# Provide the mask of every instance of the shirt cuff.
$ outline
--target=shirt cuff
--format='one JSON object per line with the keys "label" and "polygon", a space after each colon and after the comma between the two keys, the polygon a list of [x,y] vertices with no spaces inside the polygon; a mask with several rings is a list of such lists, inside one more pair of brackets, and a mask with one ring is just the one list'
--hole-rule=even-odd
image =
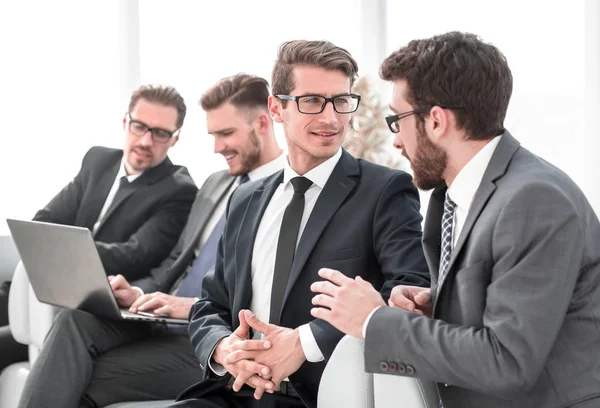
{"label": "shirt cuff", "polygon": [[373,315],[381,306],[378,306],[374,309],[373,309],[367,317],[364,323],[363,324],[362,331],[363,339],[367,338],[366,337],[367,330],[368,324],[370,320]]}
{"label": "shirt cuff", "polygon": [[213,360],[214,349],[210,356],[208,361],[208,365],[212,372],[218,376],[223,377],[226,373],[227,375],[227,371],[224,366],[220,364]]}
{"label": "shirt cuff", "polygon": [[144,295],[144,291],[139,287],[135,286],[130,287],[134,290],[138,291],[142,297]]}
{"label": "shirt cuff", "polygon": [[305,324],[299,327],[299,334],[302,348],[306,357],[307,361],[315,363],[316,362],[324,361],[324,357],[315,339],[309,324]]}

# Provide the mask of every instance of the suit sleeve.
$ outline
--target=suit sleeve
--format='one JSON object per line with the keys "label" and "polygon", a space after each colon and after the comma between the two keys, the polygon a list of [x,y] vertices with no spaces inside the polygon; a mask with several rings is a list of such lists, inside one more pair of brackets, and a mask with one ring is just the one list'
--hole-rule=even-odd
{"label": "suit sleeve", "polygon": [[147,265],[156,265],[169,255],[170,250],[175,246],[186,223],[197,191],[196,187],[190,179],[179,183],[177,190],[167,193],[158,210],[125,242],[116,242],[112,243],[96,241],[96,245],[107,274],[123,274],[130,280],[138,279],[148,273]]}
{"label": "suit sleeve", "polygon": [[86,169],[88,166],[87,164],[94,149],[90,149],[83,158],[80,170],[73,180],[68,184],[42,209],[35,214],[33,220],[66,225],[74,225],[83,195],[85,182],[87,175]]}
{"label": "suit sleeve", "polygon": [[[233,318],[229,301],[231,295],[225,281],[224,260],[228,255],[225,249],[225,240],[228,235],[229,223],[227,222],[218,246],[215,267],[209,271],[203,279],[201,296],[199,301],[193,305],[189,315],[189,322],[188,331],[191,343],[203,371],[203,378],[216,375],[211,371],[208,362],[217,344],[221,339],[230,335],[233,331]],[[232,201],[236,195],[237,191],[230,198],[226,209],[227,219],[229,222],[230,207]]]}
{"label": "suit sleeve", "polygon": [[[556,186],[540,182],[518,191],[505,205],[494,225],[492,240],[491,281],[487,287],[482,327],[467,327],[429,318],[395,308],[383,307],[376,311],[368,324],[365,345],[365,359],[367,372],[380,373],[380,361],[393,361],[412,366],[416,376],[424,380],[445,383],[491,395],[508,398],[531,389],[539,377],[565,318],[583,259],[584,232],[574,205]],[[480,262],[482,269],[485,262]]]}
{"label": "suit sleeve", "polygon": [[[384,189],[374,211],[373,220],[373,235],[374,251],[384,278],[384,282],[381,291],[383,298],[387,301],[394,286],[401,285],[410,285],[428,287],[430,283],[428,268],[422,249],[421,238],[422,234],[419,195],[411,180],[411,176],[403,172],[393,177]],[[328,323],[319,319],[315,319],[309,324],[321,351],[325,357],[329,358],[343,334]]]}

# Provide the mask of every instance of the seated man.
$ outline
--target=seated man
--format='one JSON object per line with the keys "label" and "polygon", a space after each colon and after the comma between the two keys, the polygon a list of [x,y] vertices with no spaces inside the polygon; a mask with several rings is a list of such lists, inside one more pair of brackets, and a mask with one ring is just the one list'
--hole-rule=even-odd
{"label": "seated man", "polygon": [[[34,220],[89,228],[93,234],[102,263],[108,275],[120,273],[131,278],[140,278],[165,258],[176,243],[187,219],[197,188],[185,167],[173,165],[167,156],[168,150],[177,143],[186,113],[185,101],[174,88],[165,86],[147,86],[141,87],[132,94],[128,110],[123,119],[125,145],[123,150],[95,147],[89,150],[83,159],[80,171],[46,206],[35,215]],[[0,338],[0,344],[17,349],[24,350],[6,333],[7,338]],[[8,314],[5,305],[0,316]]]}
{"label": "seated man", "polygon": [[[200,284],[205,273],[215,264],[216,246],[223,229],[226,203],[233,190],[242,182],[249,180],[253,181],[269,175],[282,168],[286,158],[277,144],[267,106],[269,93],[267,81],[255,76],[241,74],[221,80],[201,97],[201,104],[207,115],[208,132],[214,136],[215,152],[226,157],[229,170],[215,173],[208,178],[198,193],[186,226],[176,246],[166,260],[146,276],[129,283],[123,275],[110,276],[114,293],[121,306],[131,307],[131,311],[146,311],[185,319],[200,292]],[[31,371],[21,398],[20,407],[50,406],[55,407],[102,406],[121,401],[175,398],[178,393],[201,377],[201,370],[189,342],[186,326],[167,326],[155,323],[123,321],[116,322],[106,321],[79,310],[68,310],[59,314]]]}
{"label": "seated man", "polygon": [[512,90],[512,75],[504,55],[494,46],[469,33],[451,32],[430,38],[415,40],[391,54],[382,64],[382,77],[395,85],[390,106],[395,115],[386,118],[391,131],[397,134],[393,142],[411,161],[417,186],[424,189],[435,188],[430,200],[423,242],[432,277],[432,288],[394,287],[388,308],[369,284],[350,280],[338,271],[324,270],[319,273],[329,281],[316,283],[313,315],[324,319],[342,331],[364,339],[365,364],[367,372],[416,377],[436,383],[443,408],[514,408],[547,407],[600,408],[600,222],[583,193],[565,173],[525,149],[503,126]]}
{"label": "seated man", "polygon": [[[261,406],[289,407],[316,407],[318,385],[327,361],[343,334],[324,321],[311,318],[311,284],[320,278],[316,272],[322,267],[337,267],[353,278],[359,276],[370,282],[387,297],[395,284],[429,286],[429,278],[421,244],[421,219],[418,193],[407,173],[353,158],[341,148],[351,115],[358,108],[360,96],[349,93],[358,69],[355,61],[347,51],[325,41],[292,41],[281,46],[273,71],[273,93],[269,98],[270,113],[276,122],[282,123],[289,150],[288,162],[283,170],[263,180],[242,186],[232,195],[227,210],[227,222],[219,248],[215,268],[203,281],[201,300],[192,307],[189,331],[193,346],[202,368],[202,381],[184,392],[176,407],[251,407],[261,397]],[[250,340],[250,327],[254,329],[254,340]]]}

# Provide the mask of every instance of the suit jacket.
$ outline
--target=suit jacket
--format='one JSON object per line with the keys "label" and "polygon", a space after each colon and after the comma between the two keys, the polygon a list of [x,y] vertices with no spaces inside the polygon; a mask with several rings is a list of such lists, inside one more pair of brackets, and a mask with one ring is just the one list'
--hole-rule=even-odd
{"label": "suit jacket", "polygon": [[[235,180],[227,171],[223,170],[212,174],[201,187],[197,194],[186,224],[175,247],[159,266],[155,268],[146,276],[132,283],[132,285],[140,287],[147,293],[156,291],[169,292],[177,280],[182,277],[195,258],[195,252],[206,225],[219,204],[231,187]],[[197,292],[200,294],[200,287]]]}
{"label": "suit jacket", "polygon": [[435,314],[432,319],[398,309],[382,308],[374,314],[368,324],[365,348],[366,368],[369,372],[403,375],[411,374],[425,380],[437,382],[444,408],[495,407],[544,408],[573,407],[600,407],[600,223],[582,192],[563,172],[523,148],[509,133],[505,131],[489,163],[451,257],[448,271],[438,288],[437,281],[440,256],[441,224],[446,186],[434,190],[429,206],[423,240],[424,249],[431,272]]}
{"label": "suit jacket", "polygon": [[[134,181],[122,187],[126,190],[125,195],[112,203],[94,235],[94,239],[101,259],[107,274],[122,274],[130,280],[138,279],[161,262],[169,253],[176,243],[188,217],[197,189],[190,175],[185,167],[173,165],[167,157],[160,165],[146,171]],[[96,222],[121,165],[123,154],[122,150],[111,149],[102,147],[92,147],[84,157],[80,171],[72,181],[40,211],[35,215],[34,220],[89,228],[91,230]]]}
{"label": "suit jacket", "polygon": [[[282,326],[293,328],[309,323],[318,345],[326,360],[318,363],[305,362],[290,378],[305,404],[315,408],[319,381],[326,362],[343,335],[325,321],[314,319],[310,314],[312,294],[309,287],[313,282],[322,280],[317,273],[321,267],[336,268],[353,278],[359,275],[381,290],[386,300],[395,284],[429,285],[429,278],[420,242],[422,217],[419,212],[419,196],[408,174],[356,159],[344,151],[320,195],[299,241],[289,278],[280,320]],[[264,212],[273,194],[283,179],[283,170],[268,178],[241,186],[232,196],[228,205],[226,227],[220,243],[215,269],[204,278],[201,300],[191,309],[189,331],[192,343],[204,371],[204,381],[184,392],[182,398],[199,396],[211,389],[223,387],[230,376],[216,377],[208,366],[209,357],[220,339],[229,335],[239,326],[238,313],[241,309],[249,308],[252,296],[251,283],[251,259],[256,233]]]}

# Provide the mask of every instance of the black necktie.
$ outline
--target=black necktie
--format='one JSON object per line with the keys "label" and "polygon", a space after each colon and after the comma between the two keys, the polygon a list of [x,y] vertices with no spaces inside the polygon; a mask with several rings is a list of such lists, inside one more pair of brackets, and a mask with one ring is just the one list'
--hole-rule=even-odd
{"label": "black necktie", "polygon": [[296,177],[290,180],[295,192],[285,210],[281,225],[277,248],[272,286],[270,312],[270,323],[279,325],[280,316],[285,292],[296,248],[296,244],[305,204],[304,194],[312,184],[310,180],[304,177]]}

